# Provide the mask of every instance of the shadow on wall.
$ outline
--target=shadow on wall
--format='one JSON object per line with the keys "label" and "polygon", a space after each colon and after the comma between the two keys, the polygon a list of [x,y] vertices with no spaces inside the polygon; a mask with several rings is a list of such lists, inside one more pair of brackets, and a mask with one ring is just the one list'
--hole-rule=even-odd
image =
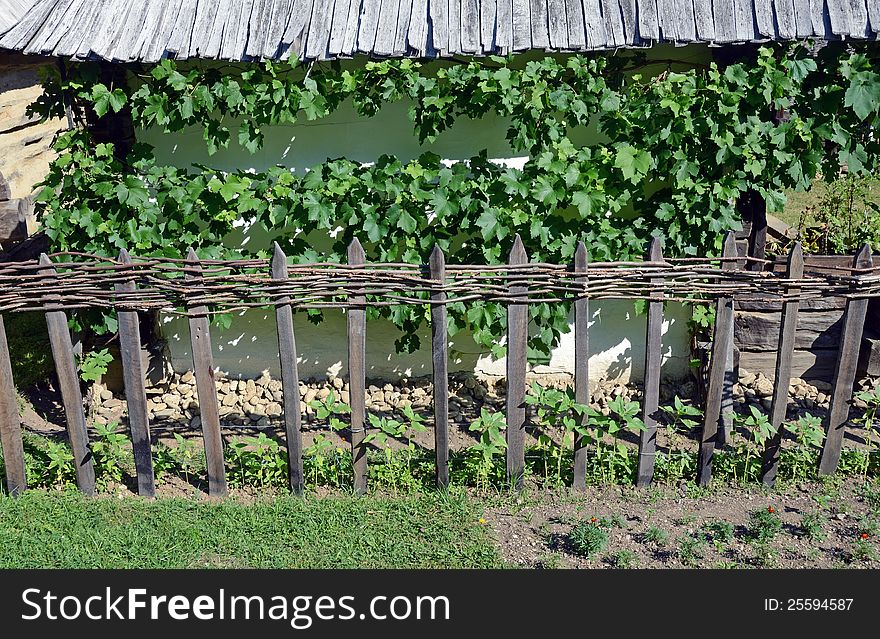
{"label": "shadow on wall", "polygon": [[[592,304],[590,347],[590,380],[640,381],[643,377],[644,364],[646,316],[635,314],[632,302],[622,300],[609,300]],[[281,376],[273,310],[258,309],[236,314],[229,329],[211,328],[215,366],[232,377],[251,378],[267,372],[274,377]],[[318,325],[311,323],[303,313],[296,313],[294,322],[298,353],[300,378],[346,375],[347,345],[345,313],[340,310],[326,312],[324,321]],[[396,353],[394,342],[400,332],[386,319],[368,322],[366,345],[367,378],[390,379],[402,377],[417,377],[431,374],[430,328],[426,325],[420,332],[421,348],[413,354]],[[679,379],[688,375],[689,341],[687,330],[688,308],[678,304],[668,304],[663,329],[664,340],[663,375],[666,379]],[[481,353],[469,335],[461,333],[450,341],[450,372],[473,372],[483,375],[504,376],[506,362]],[[185,317],[165,316],[162,320],[162,333],[169,345],[171,364],[176,372],[192,369],[189,329]],[[552,352],[549,363],[535,366],[532,371],[539,374],[574,374],[574,333],[563,334],[560,345]]]}

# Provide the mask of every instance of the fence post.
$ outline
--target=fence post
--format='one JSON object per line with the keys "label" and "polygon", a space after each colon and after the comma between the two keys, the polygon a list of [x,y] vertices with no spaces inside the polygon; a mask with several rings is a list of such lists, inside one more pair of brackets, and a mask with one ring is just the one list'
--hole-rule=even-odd
{"label": "fence post", "polygon": [[[144,372],[140,352],[140,342],[139,321],[137,311],[121,311],[117,312],[121,361],[123,370],[124,386],[136,471],[139,495],[147,497],[155,497],[155,483],[151,452],[151,447]],[[135,292],[136,283],[132,280],[115,285],[118,292]],[[124,248],[119,255],[119,261],[125,265],[132,265],[132,260]]]}
{"label": "fence post", "polygon": [[[581,297],[574,302],[575,357],[574,368],[575,402],[587,406],[590,400],[589,376],[589,298]],[[574,490],[586,490],[586,460],[587,456],[586,437],[576,432],[574,438],[573,486]],[[589,255],[584,243],[578,241],[574,263],[575,281],[580,285],[586,287],[588,280],[588,271]],[[580,418],[582,427],[586,428],[590,417],[585,412]]]}
{"label": "fence post", "polygon": [[[839,347],[834,379],[825,440],[818,469],[819,475],[831,475],[836,471],[841,453],[843,437],[853,391],[861,342],[869,300],[865,298],[847,300],[843,323],[843,330]],[[870,246],[865,244],[855,258],[853,264],[854,269],[872,269],[873,263]]]}
{"label": "fence post", "polygon": [[[761,482],[768,486],[774,485],[778,467],[783,433],[782,424],[786,416],[791,375],[792,356],[794,351],[799,308],[800,286],[788,288],[787,293],[792,299],[784,302],[782,310],[774,382],[774,390],[771,403],[770,422],[774,431],[766,445],[762,465]],[[802,279],[804,274],[803,250],[800,242],[795,242],[789,254],[786,278],[791,279]]]}
{"label": "fence post", "polygon": [[[293,321],[293,312],[288,295],[277,299],[275,309],[282,383],[286,440],[288,451],[289,483],[292,492],[298,495],[302,494],[304,487],[299,386],[297,355]],[[287,259],[279,244],[275,241],[271,269],[272,278],[276,280],[288,280]]]}
{"label": "fence post", "polygon": [[[78,487],[85,494],[94,495],[96,491],[94,467],[89,442],[82,397],[68,324],[67,315],[62,311],[48,311],[45,315],[50,342],[64,408],[69,438],[74,457]],[[55,274],[55,270],[46,254],[40,254],[39,264],[46,267],[42,272]]]}
{"label": "fence post", "polygon": [[[222,437],[220,427],[219,412],[207,307],[202,304],[189,309],[189,323],[194,370],[206,458],[209,492],[210,496],[225,496],[228,492],[225,474]],[[202,279],[202,269],[195,252],[191,247],[187,254],[187,274],[184,280],[193,281]]]}
{"label": "fence post", "polygon": [[[351,412],[351,444],[354,478],[354,489],[357,494],[366,494],[368,473],[367,462],[367,447],[364,443],[365,433],[365,335],[366,328],[365,317],[366,296],[362,295],[352,295],[350,301],[352,305],[348,311],[347,323],[348,333],[348,353]],[[364,249],[356,237],[350,244],[347,251],[348,263],[352,266],[363,266],[366,262]]]}
{"label": "fence post", "polygon": [[[719,297],[716,302],[716,311],[709,376],[709,381],[697,468],[697,484],[704,487],[711,481],[712,459],[717,441],[725,375],[727,364],[727,354],[732,346],[733,338],[733,299],[729,297]],[[724,240],[722,256],[725,260],[722,264],[722,270],[728,271],[737,268],[734,259],[738,256],[734,232],[728,232]]]}
{"label": "fence post", "polygon": [[[656,414],[659,409],[659,396],[662,353],[663,291],[658,293],[652,292],[647,311],[643,412],[642,417],[645,429],[640,436],[637,478],[636,483],[641,488],[650,485],[653,477],[655,463],[657,423]],[[655,262],[663,261],[661,241],[656,235],[651,241],[648,252],[648,261]],[[651,278],[651,285],[662,286],[663,278]]]}
{"label": "fence post", "polygon": [[7,489],[12,496],[17,495],[24,491],[27,487],[21,427],[21,422],[15,390],[5,326],[2,315],[0,315],[0,443],[2,447]]}
{"label": "fence post", "polygon": [[439,283],[439,288],[431,293],[432,304],[431,309],[434,419],[436,468],[436,483],[439,488],[447,487],[449,483],[448,454],[448,337],[446,300],[447,296],[443,288],[445,277],[445,257],[441,248],[436,244],[430,256],[430,276],[432,280]]}
{"label": "fence post", "polygon": [[[509,302],[507,310],[507,388],[506,407],[507,429],[507,479],[517,491],[522,488],[525,471],[524,442],[526,415],[525,401],[526,383],[527,355],[528,304],[524,302]],[[519,234],[516,234],[509,258],[509,266],[524,265],[528,263],[528,258]],[[525,297],[528,291],[527,286],[522,285],[519,280],[522,276],[515,271],[508,271],[511,278],[508,287],[509,298]]]}

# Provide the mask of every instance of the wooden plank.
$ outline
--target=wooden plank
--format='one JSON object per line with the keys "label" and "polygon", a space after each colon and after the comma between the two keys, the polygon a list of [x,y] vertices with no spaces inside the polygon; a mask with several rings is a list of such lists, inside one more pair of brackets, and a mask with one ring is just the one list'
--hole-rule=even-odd
{"label": "wooden plank", "polygon": [[[638,466],[636,485],[642,488],[650,485],[653,477],[656,452],[657,416],[659,408],[660,374],[662,359],[662,335],[663,309],[662,278],[652,278],[651,285],[660,288],[661,292],[651,295],[652,299],[648,302],[646,336],[644,390],[642,418],[645,428],[640,435]],[[663,262],[661,240],[655,236],[651,241],[646,260],[653,262]]]}
{"label": "wooden plank", "polygon": [[479,10],[477,4],[477,0],[461,0],[460,4],[461,42],[462,51],[466,53],[476,53],[480,51],[480,37]]}
{"label": "wooden plank", "polygon": [[777,20],[777,28],[779,38],[790,39],[796,37],[796,29],[794,7],[793,0],[774,0],[774,7]]}
{"label": "wooden plank", "polygon": [[815,34],[825,39],[832,39],[831,26],[825,6],[825,0],[810,0],[810,10],[812,27]]}
{"label": "wooden plank", "polygon": [[405,55],[407,52],[407,35],[412,7],[412,0],[401,0],[395,37],[394,52],[397,55]]}
{"label": "wooden plank", "polygon": [[621,19],[621,23],[623,27],[624,42],[627,44],[635,44],[637,40],[636,31],[637,33],[637,15],[636,0],[618,0],[618,4],[620,9]]}
{"label": "wooden plank", "polygon": [[[857,38],[865,38],[871,36],[871,31],[869,27],[869,22],[868,11],[865,0],[849,0],[849,4],[851,13],[851,36]],[[807,2],[808,5],[810,0],[800,0]]]}
{"label": "wooden plank", "polygon": [[566,22],[567,28],[568,44],[571,49],[583,49],[586,44],[586,31],[584,22],[583,7],[580,0],[565,0]]}
{"label": "wooden plank", "polygon": [[[219,412],[207,307],[202,304],[189,309],[189,324],[194,372],[196,383],[204,445],[206,455],[209,495],[220,497],[225,496],[228,492],[225,472],[222,437],[220,429]],[[190,247],[187,256],[187,280],[201,279],[202,269],[195,251]]]}
{"label": "wooden plank", "polygon": [[520,51],[532,48],[531,33],[531,22],[529,0],[512,0],[512,34],[513,42],[512,49],[515,51]]}
{"label": "wooden plank", "polygon": [[0,443],[2,447],[7,489],[10,495],[18,495],[27,488],[26,470],[24,456],[20,416],[18,406],[18,401],[15,389],[5,326],[2,315],[0,315]]}
{"label": "wooden plank", "polygon": [[[394,53],[398,17],[398,13],[400,9],[400,4],[399,0],[382,0],[377,29],[376,41],[374,47],[374,52],[380,55],[390,55]],[[329,22],[326,28],[329,32]],[[445,0],[443,4],[445,7]]]}
{"label": "wooden plank", "polygon": [[735,9],[732,0],[723,0],[722,2],[713,2],[716,38],[718,42],[734,42],[736,39]]}
{"label": "wooden plank", "polygon": [[[461,0],[449,0],[446,6],[449,14],[449,52],[453,54],[461,53]],[[508,40],[510,40],[510,17],[508,14]],[[508,9],[510,9],[510,0],[507,0]],[[498,0],[502,2],[505,0]]]}
{"label": "wooden plank", "polygon": [[305,55],[306,59],[326,59],[332,23],[333,13],[333,0],[321,2],[315,2],[314,5],[306,42]]}
{"label": "wooden plank", "polygon": [[[840,341],[843,323],[843,311],[831,311],[827,312],[804,312],[800,314],[800,323],[793,347],[797,349],[836,348]],[[778,343],[779,328],[782,318],[780,313],[753,313],[737,312],[735,316],[735,342],[738,347],[747,350],[775,349]]]}
{"label": "wooden plank", "polygon": [[602,12],[604,19],[606,34],[608,41],[608,46],[621,46],[625,44],[624,25],[618,0],[601,0]]}
{"label": "wooden plank", "polygon": [[826,4],[830,20],[832,33],[836,35],[848,35],[851,30],[851,24],[852,18],[849,0],[826,0]]}
{"label": "wooden plank", "polygon": [[[432,25],[432,35],[434,48],[442,54],[449,53],[449,28],[447,12],[447,4],[446,0],[432,0],[429,4],[429,8]],[[387,2],[392,0],[383,0],[383,9],[386,1]]]}
{"label": "wooden plank", "polygon": [[[768,441],[765,448],[762,465],[761,482],[768,486],[774,485],[778,468],[783,432],[782,425],[786,417],[791,376],[792,357],[798,321],[799,303],[796,299],[785,303],[778,335],[777,361],[774,378],[774,390],[771,403],[770,422],[775,432]],[[802,245],[798,242],[793,245],[789,255],[787,279],[799,279],[803,277],[804,267]],[[800,293],[800,287],[791,287],[788,292],[796,298]]]}
{"label": "wooden plank", "polygon": [[657,0],[658,26],[662,40],[671,41],[676,41],[678,38],[678,23],[673,0]]}
{"label": "wooden plank", "polygon": [[604,19],[602,16],[601,0],[582,0],[587,43],[585,48],[592,49],[603,48],[610,44],[611,36],[607,33]]}
{"label": "wooden plank", "polygon": [[483,53],[488,54],[494,53],[496,49],[496,0],[481,0],[480,5],[480,35],[481,49]]}
{"label": "wooden plank", "polygon": [[424,55],[427,50],[427,32],[428,10],[427,0],[413,0],[409,28],[407,38],[409,47],[415,50],[418,55]]}
{"label": "wooden plank", "polygon": [[[348,309],[347,325],[348,333],[348,354],[351,413],[351,444],[354,474],[354,489],[357,494],[364,494],[367,489],[367,448],[363,441],[365,437],[365,340],[366,324],[365,311],[366,299],[364,295],[353,295],[350,300],[354,306]],[[364,266],[366,253],[356,237],[347,248],[348,262],[350,266]]]}
{"label": "wooden plank", "polygon": [[752,4],[752,0],[733,0],[736,37],[737,41],[742,42],[746,42],[754,39],[755,33],[753,24],[754,20]]}
{"label": "wooden plank", "polygon": [[[328,44],[328,52],[332,55],[339,55],[343,50],[343,45],[347,26],[350,7],[352,0],[336,0],[334,7],[330,36]],[[407,23],[408,17],[409,3],[403,3],[407,8]]]}
{"label": "wooden plank", "polygon": [[[526,419],[525,396],[526,390],[528,305],[524,303],[509,303],[507,309],[507,388],[506,405],[507,427],[507,477],[512,487],[518,490],[522,488],[525,470],[524,451],[524,440]],[[527,264],[528,258],[519,234],[516,234],[508,262],[512,266]],[[509,297],[525,296],[528,289],[512,278],[508,293]]]}
{"label": "wooden plank", "polygon": [[[141,358],[141,346],[138,315],[136,311],[128,311],[118,310],[118,321],[119,344],[127,408],[136,472],[139,495],[146,497],[155,497],[155,483],[151,452],[151,446],[145,382],[145,373]],[[137,289],[134,280],[115,285],[118,292],[133,292]],[[128,253],[123,249],[119,255],[118,261],[129,266],[132,262]]]}
{"label": "wooden plank", "polygon": [[[833,379],[837,358],[837,348],[829,349],[795,350],[793,354],[792,369],[792,377],[829,381]],[[776,356],[774,352],[763,351],[761,352],[741,351],[739,363],[740,368],[755,373],[762,372],[769,376],[775,369]],[[800,319],[804,316],[801,312]]]}
{"label": "wooden plank", "polygon": [[686,42],[691,42],[697,39],[695,8],[692,0],[685,0],[678,4],[676,13],[678,22],[677,27],[678,37],[679,41]]}
{"label": "wooden plank", "polygon": [[[448,414],[449,397],[448,390],[448,339],[446,299],[447,295],[442,289],[431,293],[432,304],[431,308],[433,385],[436,473],[436,482],[439,489],[449,485],[448,454],[448,441],[449,437]],[[445,255],[436,244],[430,256],[430,276],[432,280],[439,282],[442,286],[445,280]]]}
{"label": "wooden plank", "polygon": [[[723,395],[724,378],[727,365],[727,353],[731,350],[733,341],[733,299],[728,297],[719,297],[716,302],[716,314],[713,338],[712,356],[710,363],[709,380],[697,467],[697,483],[703,487],[711,481],[712,459],[717,440]],[[737,257],[737,252],[734,232],[728,232],[725,238],[722,256],[726,258]],[[721,270],[732,270],[736,268],[735,261],[724,261]]]}
{"label": "wooden plank", "polygon": [[566,18],[566,4],[565,0],[547,0],[546,4],[547,12],[549,43],[552,48],[564,50],[569,48],[568,29]]}
{"label": "wooden plank", "polygon": [[[574,306],[575,354],[574,372],[575,376],[575,401],[586,406],[590,402],[589,379],[589,322],[590,318],[589,299],[585,297],[575,301]],[[586,474],[587,440],[583,435],[575,434],[574,445],[573,485],[574,490],[585,490],[586,486],[585,478]],[[575,279],[578,284],[586,287],[588,280],[588,272],[589,254],[583,242],[579,242],[575,253],[574,270],[576,274],[583,274]],[[586,427],[590,417],[585,413],[581,418],[582,425]]]}
{"label": "wooden plank", "polygon": [[[716,34],[712,6],[712,0],[694,0],[693,2],[696,33],[699,40],[704,41],[711,41],[715,40]],[[769,3],[772,0],[764,0]]]}
{"label": "wooden plank", "polygon": [[[285,296],[277,300],[275,309],[281,373],[286,441],[288,452],[289,485],[293,493],[299,495],[303,492],[304,484],[300,400],[297,355],[293,319],[293,313],[289,297]],[[271,269],[272,278],[276,280],[286,280],[288,276],[287,258],[279,245],[275,241]]]}
{"label": "wooden plank", "polygon": [[795,26],[797,37],[808,37],[812,35],[812,23],[810,13],[810,0],[794,0],[795,20]]}
{"label": "wooden plank", "polygon": [[363,0],[357,39],[357,50],[361,52],[368,53],[372,52],[376,37],[381,0]]}
{"label": "wooden plank", "polygon": [[[849,299],[845,313],[843,330],[832,388],[830,408],[826,428],[826,436],[819,466],[819,475],[830,475],[835,472],[840,457],[845,426],[848,416],[852,395],[868,303],[868,299]],[[873,263],[870,246],[866,244],[854,259],[853,269],[872,268]]]}
{"label": "wooden plank", "polygon": [[[497,13],[496,26],[496,42],[502,53],[506,54],[512,50],[513,46],[513,0],[496,0]],[[450,21],[452,21],[452,4],[457,2],[457,0],[450,0]]]}
{"label": "wooden plank", "polygon": [[641,0],[638,4],[638,26],[639,34],[642,39],[659,40],[659,26],[656,0]]}
{"label": "wooden plank", "polygon": [[529,0],[530,14],[530,27],[532,44],[532,48],[539,49],[546,49],[550,47],[547,5],[546,0]]}
{"label": "wooden plank", "polygon": [[[846,298],[834,296],[836,297],[824,297],[801,300],[800,305],[801,311],[819,312],[836,310],[843,311],[846,305]],[[757,300],[741,299],[737,298],[737,307],[738,311],[747,312],[764,313],[771,312],[777,313],[781,312],[783,302],[774,300]]]}
{"label": "wooden plank", "polygon": [[[74,358],[73,347],[66,314],[62,311],[52,311],[45,314],[46,322],[67,425],[67,429],[76,469],[77,484],[80,490],[87,495],[94,495],[96,491],[95,484],[95,475],[89,442],[79,378]],[[55,274],[55,269],[51,267],[51,262],[45,254],[40,254],[39,264],[46,267],[41,272]]]}

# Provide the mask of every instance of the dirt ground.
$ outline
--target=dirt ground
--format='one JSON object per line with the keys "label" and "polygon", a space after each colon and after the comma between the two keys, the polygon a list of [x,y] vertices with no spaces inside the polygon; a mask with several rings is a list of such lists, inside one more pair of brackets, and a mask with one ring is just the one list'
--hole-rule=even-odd
{"label": "dirt ground", "polygon": [[[880,488],[858,488],[858,479],[837,479],[826,482],[793,486],[782,492],[727,487],[705,490],[686,485],[674,488],[660,487],[643,490],[627,487],[590,488],[586,493],[532,491],[487,508],[485,518],[506,562],[522,568],[608,568],[617,567],[650,568],[736,568],[759,567],[784,568],[880,568],[880,547],[877,537],[880,514]],[[568,534],[579,521],[601,526],[608,536],[607,548],[587,558],[577,553]],[[782,522],[781,530],[768,542],[755,541],[749,529],[750,512],[772,509]],[[818,522],[812,537],[802,526],[805,514]],[[732,524],[728,539],[711,528],[719,522]]]}

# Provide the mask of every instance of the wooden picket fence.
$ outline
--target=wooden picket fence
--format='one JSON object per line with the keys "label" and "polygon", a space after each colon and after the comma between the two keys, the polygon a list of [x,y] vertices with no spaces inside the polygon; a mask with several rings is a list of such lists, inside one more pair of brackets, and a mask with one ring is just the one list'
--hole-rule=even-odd
{"label": "wooden picket fence", "polygon": [[[64,304],[57,295],[45,295],[38,303],[16,298],[14,282],[0,298],[9,310],[44,310],[80,491],[92,496],[97,491],[82,396]],[[867,245],[855,258],[851,272],[868,282],[863,292],[848,296],[819,473],[828,476],[838,466],[869,297],[877,297],[879,280]],[[141,360],[136,281],[115,280],[109,286],[125,303],[118,303],[119,344],[139,495],[155,496],[144,370]],[[511,277],[500,295],[507,305],[506,470],[511,485],[520,489],[525,473],[524,439],[527,416],[525,400],[527,367],[528,299],[526,278]],[[822,293],[815,281],[804,280],[804,257],[797,243],[789,255],[786,274],[774,281],[783,309],[778,342],[775,383],[769,419],[777,433],[766,446],[761,479],[771,486],[776,476],[791,373],[791,361],[803,286]],[[187,307],[194,371],[207,466],[208,492],[214,497],[228,494],[207,304],[202,302]],[[439,488],[449,484],[447,287],[447,269],[444,253],[436,246],[427,265],[431,307],[436,483]],[[735,296],[745,290],[744,286],[712,289],[716,313],[696,479],[703,486],[711,480],[713,455],[718,443],[722,405],[731,389],[724,383],[728,353],[733,346]],[[664,304],[664,277],[647,277],[647,310],[644,393],[642,415],[645,426],[639,440],[637,486],[648,486],[652,481],[656,453]],[[355,491],[362,494],[368,489],[365,390],[365,351],[368,287],[350,290],[347,299],[348,362],[351,414],[350,429]],[[291,491],[299,495],[304,488],[300,400],[293,312],[298,303],[282,288],[271,304],[275,309],[283,391],[283,411]],[[21,428],[4,325],[0,314],[0,427],[8,490],[15,495],[27,488]],[[589,404],[589,293],[573,296],[575,345],[574,400]],[[589,290],[590,268],[586,246],[578,244],[571,269],[573,285]],[[733,233],[726,235],[718,279],[737,270],[743,259],[738,254]],[[573,465],[575,489],[585,489],[587,447],[582,437],[576,437]],[[271,281],[282,284],[289,279],[287,258],[277,245],[270,265]],[[204,285],[201,266],[196,254],[190,249],[183,287]],[[528,274],[529,259],[518,235],[508,260],[511,270]],[[348,248],[348,267],[366,266],[364,249],[355,239]],[[54,265],[44,254],[36,267],[43,282],[56,282]],[[659,240],[653,240],[644,262],[655,267],[664,263]],[[132,265],[132,258],[123,250],[116,265]],[[831,293],[840,294],[842,285],[828,286]],[[89,307],[89,303],[68,303],[70,308]]]}

